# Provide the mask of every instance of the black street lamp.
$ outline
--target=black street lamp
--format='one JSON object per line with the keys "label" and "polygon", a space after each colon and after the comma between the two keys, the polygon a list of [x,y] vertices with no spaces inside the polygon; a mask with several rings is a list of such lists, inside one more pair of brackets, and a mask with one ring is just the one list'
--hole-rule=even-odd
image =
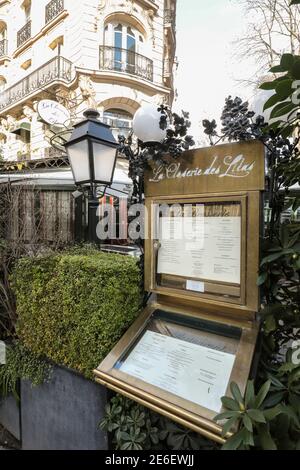
{"label": "black street lamp", "polygon": [[76,185],[89,185],[88,221],[89,233],[89,241],[93,242],[97,242],[96,230],[97,224],[97,210],[99,206],[99,201],[97,197],[97,185],[111,186],[113,179],[117,156],[117,150],[119,145],[116,141],[109,126],[103,123],[99,120],[100,115],[97,110],[90,109],[84,112],[85,120],[75,125],[70,139],[65,145],[68,155],[74,179]]}

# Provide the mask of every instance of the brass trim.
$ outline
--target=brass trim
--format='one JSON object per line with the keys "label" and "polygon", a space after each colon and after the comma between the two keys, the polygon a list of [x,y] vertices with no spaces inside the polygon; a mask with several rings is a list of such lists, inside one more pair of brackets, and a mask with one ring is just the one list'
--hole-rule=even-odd
{"label": "brass trim", "polygon": [[[143,400],[130,393],[99,378],[96,378],[96,382],[103,386],[108,388],[117,393],[119,393],[134,401],[135,401],[144,406],[149,408],[153,411],[158,413],[176,422],[181,425],[190,429],[202,435],[207,438],[212,440],[222,445],[227,441],[224,438],[198,426],[194,425],[179,417],[158,407]],[[229,435],[227,438],[231,437]]]}

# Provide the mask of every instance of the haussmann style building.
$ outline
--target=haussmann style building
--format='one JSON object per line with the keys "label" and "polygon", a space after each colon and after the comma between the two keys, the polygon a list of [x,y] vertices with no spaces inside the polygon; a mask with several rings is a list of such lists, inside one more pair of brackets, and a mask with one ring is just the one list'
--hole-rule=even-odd
{"label": "haussmann style building", "polygon": [[87,108],[97,108],[104,120],[113,127],[123,132],[130,128],[134,113],[144,103],[171,104],[174,96],[173,76],[176,42],[175,32],[176,12],[176,0],[73,0],[0,0],[0,144],[1,156],[6,160],[20,162],[54,157],[56,151],[49,145],[50,126],[42,121],[37,111],[39,101],[44,99],[55,100],[67,107],[75,119]]}

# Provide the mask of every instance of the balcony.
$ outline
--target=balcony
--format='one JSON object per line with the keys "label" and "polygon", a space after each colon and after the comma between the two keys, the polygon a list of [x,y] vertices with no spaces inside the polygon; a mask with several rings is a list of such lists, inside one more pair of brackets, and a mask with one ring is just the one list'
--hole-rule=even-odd
{"label": "balcony", "polygon": [[59,15],[63,10],[64,12],[64,0],[52,0],[46,5],[45,12],[45,23],[47,24],[49,23]]}
{"label": "balcony", "polygon": [[6,39],[2,39],[0,42],[0,58],[3,57],[7,56],[8,54],[8,41]]}
{"label": "balcony", "polygon": [[18,48],[31,38],[31,21],[29,21],[18,31],[17,36],[17,46]]}
{"label": "balcony", "polygon": [[58,56],[53,59],[24,78],[17,83],[0,94],[0,111],[1,113],[4,109],[21,101],[25,98],[44,89],[48,86],[56,82],[70,83],[73,79],[73,67],[70,61],[60,56]]}
{"label": "balcony", "polygon": [[99,67],[102,72],[106,70],[124,73],[136,76],[146,80],[153,81],[153,61],[148,58],[144,56],[128,50],[109,46],[100,46],[100,50],[99,59],[100,57]]}

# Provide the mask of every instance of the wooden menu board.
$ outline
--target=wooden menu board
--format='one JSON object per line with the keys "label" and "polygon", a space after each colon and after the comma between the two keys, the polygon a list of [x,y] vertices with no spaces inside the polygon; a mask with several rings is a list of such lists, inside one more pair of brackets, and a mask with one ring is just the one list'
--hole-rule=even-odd
{"label": "wooden menu board", "polygon": [[256,318],[259,301],[257,278],[259,267],[259,245],[262,209],[262,192],[264,188],[264,147],[258,142],[230,144],[187,152],[177,161],[171,160],[166,166],[150,168],[146,173],[145,182],[146,206],[148,217],[145,245],[145,289],[155,295],[150,303],[112,351],[94,372],[98,382],[220,443],[224,442],[220,426],[213,421],[214,416],[222,410],[221,397],[230,394],[230,382],[235,381],[243,393],[249,376],[259,327]]}

